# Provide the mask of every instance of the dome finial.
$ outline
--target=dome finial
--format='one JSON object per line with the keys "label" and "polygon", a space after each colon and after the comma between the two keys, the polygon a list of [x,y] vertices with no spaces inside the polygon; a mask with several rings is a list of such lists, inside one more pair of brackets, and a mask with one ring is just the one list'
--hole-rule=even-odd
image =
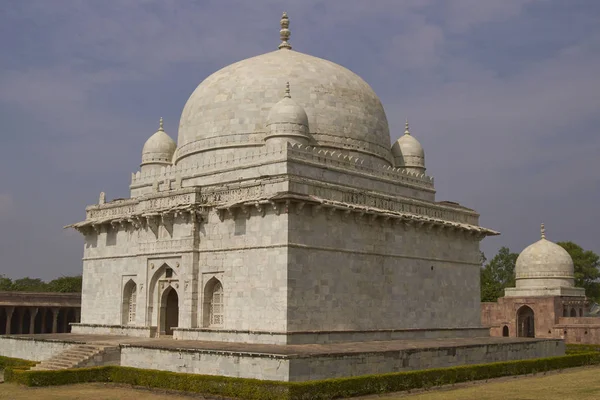
{"label": "dome finial", "polygon": [[544,223],[541,223],[541,237],[542,239],[546,239],[545,228]]}
{"label": "dome finial", "polygon": [[292,48],[288,41],[290,37],[291,33],[289,29],[289,19],[286,12],[283,12],[282,19],[281,17],[280,23],[281,27],[280,34],[280,38],[282,42],[279,46],[278,48],[281,49],[286,49],[291,50]]}
{"label": "dome finial", "polygon": [[409,123],[407,118],[405,124],[405,132],[403,132],[407,135],[410,135],[409,127]]}
{"label": "dome finial", "polygon": [[286,86],[285,93],[284,97],[289,98],[291,98],[290,90],[290,86],[289,82],[290,81],[286,82]]}
{"label": "dome finial", "polygon": [[159,124],[159,131],[164,131],[163,117],[160,117]]}

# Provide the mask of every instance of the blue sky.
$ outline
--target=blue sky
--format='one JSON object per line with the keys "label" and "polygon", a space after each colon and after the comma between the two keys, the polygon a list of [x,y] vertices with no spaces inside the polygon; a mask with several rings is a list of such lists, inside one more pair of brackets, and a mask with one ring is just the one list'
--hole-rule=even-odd
{"label": "blue sky", "polygon": [[362,76],[382,98],[394,140],[402,134],[404,118],[410,118],[411,130],[424,146],[428,172],[436,178],[437,200],[452,200],[480,211],[482,225],[502,232],[501,236],[483,240],[482,247],[489,259],[504,244],[516,253],[539,238],[539,224],[544,221],[550,241],[570,240],[600,253],[600,3],[596,0],[419,0],[235,1],[141,0],[135,1],[5,0],[0,3],[0,250],[0,273],[13,278],[29,276],[47,279],[80,272],[83,241],[77,232],[63,230],[61,226],[84,219],[84,206],[97,202],[99,191],[106,191],[108,199],[127,197],[131,172],[138,171],[143,143],[157,128],[158,118],[164,116],[166,131],[175,139],[182,106],[196,86],[212,72],[233,62],[276,49],[281,11],[290,14],[293,49],[337,62]]}

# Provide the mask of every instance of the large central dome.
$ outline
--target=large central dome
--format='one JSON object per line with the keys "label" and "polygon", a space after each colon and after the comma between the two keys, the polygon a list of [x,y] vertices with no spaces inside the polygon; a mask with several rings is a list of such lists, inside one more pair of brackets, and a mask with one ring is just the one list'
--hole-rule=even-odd
{"label": "large central dome", "polygon": [[290,83],[292,98],[306,111],[312,144],[320,147],[340,150],[379,163],[390,163],[390,138],[387,120],[382,104],[372,88],[356,74],[337,64],[283,47],[278,50],[232,64],[216,72],[204,80],[194,91],[184,107],[179,125],[178,146],[175,162],[192,162],[204,152],[218,150],[229,151],[233,148],[264,145],[264,137],[268,131],[266,125],[270,109],[283,98],[286,82]]}

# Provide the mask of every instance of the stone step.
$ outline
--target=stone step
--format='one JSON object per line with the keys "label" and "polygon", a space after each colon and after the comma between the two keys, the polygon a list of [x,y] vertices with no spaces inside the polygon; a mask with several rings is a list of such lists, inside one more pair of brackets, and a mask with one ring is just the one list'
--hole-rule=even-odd
{"label": "stone step", "polygon": [[52,358],[42,362],[33,367],[32,370],[59,370],[72,368],[76,368],[83,363],[104,352],[108,349],[118,349],[119,346],[112,345],[92,344],[81,344],[68,349]]}

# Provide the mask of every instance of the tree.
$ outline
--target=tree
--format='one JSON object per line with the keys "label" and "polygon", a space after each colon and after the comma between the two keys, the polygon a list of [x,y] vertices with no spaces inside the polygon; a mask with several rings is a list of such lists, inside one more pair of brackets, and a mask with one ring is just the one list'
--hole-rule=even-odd
{"label": "tree", "polygon": [[5,275],[0,275],[0,291],[10,291],[12,286],[12,281],[11,279],[4,276]]}
{"label": "tree", "polygon": [[47,284],[39,278],[32,278],[26,277],[13,281],[11,289],[13,291],[40,292],[47,292]]}
{"label": "tree", "polygon": [[[492,302],[503,296],[505,287],[514,287],[515,283],[515,269],[516,261],[518,257],[518,253],[511,253],[508,247],[502,247],[487,265],[481,269],[480,279],[481,289],[481,301],[486,302]],[[482,260],[486,259],[483,256]]]}
{"label": "tree", "polygon": [[575,277],[575,286],[584,288],[587,297],[596,302],[600,301],[600,282],[598,282],[600,275],[600,257],[595,253],[591,251],[586,251],[578,245],[569,241],[567,242],[558,242],[557,244],[564,248],[569,254],[573,260]]}
{"label": "tree", "polygon": [[72,293],[81,292],[82,288],[82,276],[81,275],[77,276],[65,276],[55,279],[51,281],[47,284],[48,291],[53,292],[68,293]]}

